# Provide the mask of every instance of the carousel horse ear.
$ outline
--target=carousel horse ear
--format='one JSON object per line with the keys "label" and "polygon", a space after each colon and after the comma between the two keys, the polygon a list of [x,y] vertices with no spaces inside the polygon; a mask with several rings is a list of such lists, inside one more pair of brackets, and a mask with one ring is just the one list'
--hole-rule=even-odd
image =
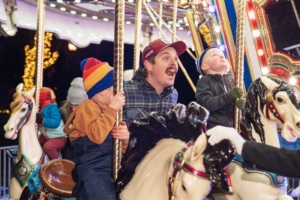
{"label": "carousel horse ear", "polygon": [[34,86],[28,91],[28,95],[33,96],[35,91],[35,86]]}
{"label": "carousel horse ear", "polygon": [[279,86],[278,83],[277,83],[270,78],[264,77],[262,77],[260,78],[262,82],[265,86],[267,88],[272,91]]}
{"label": "carousel horse ear", "polygon": [[203,159],[202,156],[202,154],[206,148],[207,144],[207,138],[206,134],[201,134],[196,140],[192,148],[192,155],[189,160],[189,162],[191,162],[199,159]]}
{"label": "carousel horse ear", "polygon": [[23,83],[19,83],[16,88],[16,92],[18,93],[22,92],[24,85]]}

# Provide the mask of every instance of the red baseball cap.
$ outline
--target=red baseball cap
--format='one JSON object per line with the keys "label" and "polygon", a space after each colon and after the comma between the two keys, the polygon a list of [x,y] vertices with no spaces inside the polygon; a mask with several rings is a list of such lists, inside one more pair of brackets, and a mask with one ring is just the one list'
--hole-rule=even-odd
{"label": "red baseball cap", "polygon": [[142,59],[143,63],[147,59],[154,54],[156,54],[169,47],[174,47],[178,55],[178,56],[185,52],[187,47],[186,48],[186,44],[182,41],[176,41],[172,43],[166,40],[162,39],[157,39],[153,41],[149,43],[149,45],[144,48],[142,55]]}

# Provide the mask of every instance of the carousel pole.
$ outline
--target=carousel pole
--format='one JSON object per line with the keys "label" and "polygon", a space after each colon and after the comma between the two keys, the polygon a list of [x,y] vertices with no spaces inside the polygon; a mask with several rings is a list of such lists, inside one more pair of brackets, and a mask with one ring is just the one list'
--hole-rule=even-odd
{"label": "carousel pole", "polygon": [[[124,62],[123,57],[124,59],[124,41],[123,37],[124,29],[124,16],[125,4],[125,0],[119,0],[115,2],[115,27],[114,34],[115,32],[114,39],[114,59],[113,63],[114,71],[114,92],[115,94],[123,90],[123,71],[124,65],[123,67]],[[121,141],[118,139],[114,139],[114,148],[113,171],[113,176],[114,180],[116,180],[119,168],[120,168],[121,156],[122,156],[121,147]],[[120,125],[122,118],[123,111],[121,108],[117,115],[116,121],[116,125]]]}
{"label": "carousel pole", "polygon": [[136,16],[135,21],[135,28],[134,51],[134,57],[133,70],[134,74],[139,67],[140,57],[140,43],[141,29],[141,25],[142,7],[142,0],[137,0],[136,3],[136,7],[135,12]]}
{"label": "carousel pole", "polygon": [[[236,37],[236,60],[234,70],[235,74],[234,78],[236,88],[237,87],[243,88],[244,67],[244,53],[245,23],[246,3],[246,1],[242,0],[241,1],[237,1],[237,15],[236,13],[237,18]],[[236,107],[235,106],[234,119],[234,126],[239,132],[239,120],[241,116],[241,114],[240,110]]]}
{"label": "carousel pole", "polygon": [[175,0],[173,2],[173,19],[172,34],[172,42],[175,42],[176,40],[176,33],[177,17],[177,12],[178,2],[179,1]]}
{"label": "carousel pole", "polygon": [[[177,19],[176,21],[177,17],[177,12],[178,2],[179,1],[175,0],[173,2],[173,18],[172,35],[172,42],[175,42],[176,40],[176,31]],[[188,74],[181,61],[179,60],[178,59],[178,64],[180,68],[185,76],[187,80],[194,92],[196,92],[196,88],[193,82]]]}
{"label": "carousel pole", "polygon": [[44,54],[43,49],[44,51],[44,25],[45,11],[45,7],[44,0],[37,0],[37,23],[36,44],[37,48],[36,49],[36,86],[35,95],[36,109],[39,110],[39,104],[40,90],[43,85],[43,63],[44,57],[43,59]]}

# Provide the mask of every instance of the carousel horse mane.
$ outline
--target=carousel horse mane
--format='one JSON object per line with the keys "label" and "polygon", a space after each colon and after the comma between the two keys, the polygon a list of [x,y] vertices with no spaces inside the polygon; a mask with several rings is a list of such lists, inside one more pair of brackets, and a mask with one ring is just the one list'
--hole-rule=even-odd
{"label": "carousel horse mane", "polygon": [[[125,153],[122,158],[121,165],[122,166],[118,173],[118,176],[116,182],[117,191],[120,193],[130,180],[134,173],[135,169],[137,165],[150,150],[155,146],[157,142],[164,138],[180,138],[184,140],[182,141],[188,142],[189,138],[196,138],[202,131],[202,125],[199,123],[195,124],[193,132],[189,131],[189,126],[193,125],[186,122],[190,119],[185,116],[187,111],[188,112],[196,109],[197,104],[191,103],[188,108],[182,104],[178,104],[168,112],[164,115],[160,115],[156,112],[149,113],[149,118],[141,120],[135,120],[129,125],[129,129],[131,133],[130,140],[128,147]],[[202,116],[206,121],[207,116]]]}
{"label": "carousel horse mane", "polygon": [[254,129],[259,135],[262,143],[265,143],[265,134],[263,126],[260,119],[260,114],[258,111],[260,107],[261,111],[266,103],[267,96],[266,92],[274,98],[277,93],[281,91],[285,91],[288,95],[295,107],[298,107],[296,97],[295,97],[293,88],[284,81],[271,77],[267,77],[279,85],[278,87],[273,89],[268,88],[268,85],[264,84],[261,78],[256,79],[250,86],[247,95],[242,117],[240,123],[241,134],[245,139],[250,140],[254,140],[252,133],[252,125]]}
{"label": "carousel horse mane", "polygon": [[[137,166],[149,151],[154,148],[159,141],[165,138],[169,138],[178,139],[186,143],[192,140],[196,140],[199,135],[206,131],[206,121],[208,117],[208,112],[206,109],[195,102],[191,102],[187,107],[182,104],[178,104],[163,115],[160,115],[155,112],[149,114],[149,118],[132,122],[129,126],[129,129],[131,133],[129,145],[125,153],[122,158],[121,165],[116,182],[117,193],[120,193],[130,181],[134,174]],[[204,164],[212,169],[207,171],[206,171],[209,177],[214,177],[214,182],[220,181],[221,178],[215,178],[219,175],[220,169],[223,176],[224,172],[222,170],[224,166],[228,164],[233,158],[235,153],[232,147],[227,140],[226,144],[222,148],[222,153],[212,156],[212,152],[206,151],[204,158]],[[216,146],[213,151],[218,151]],[[220,160],[220,155],[224,156]],[[221,163],[223,167],[219,167]]]}

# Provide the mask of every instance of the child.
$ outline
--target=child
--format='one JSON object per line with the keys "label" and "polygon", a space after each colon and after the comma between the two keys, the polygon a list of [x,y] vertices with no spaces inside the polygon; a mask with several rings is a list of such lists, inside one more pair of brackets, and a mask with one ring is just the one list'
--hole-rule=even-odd
{"label": "child", "polygon": [[73,190],[73,195],[79,200],[116,200],[116,195],[113,181],[111,177],[113,146],[113,139],[111,133],[116,121],[117,112],[125,105],[125,97],[123,91],[113,96],[113,68],[106,63],[100,61],[94,58],[87,58],[81,62],[81,69],[83,72],[83,80],[85,89],[89,99],[81,103],[76,110],[70,116],[64,129],[65,133],[69,134],[70,141],[74,151],[75,156],[74,160],[75,166],[72,172],[72,176],[76,184]]}
{"label": "child", "polygon": [[40,107],[39,105],[40,113],[37,113],[36,120],[39,127],[39,131],[41,134],[38,139],[44,151],[48,156],[50,161],[59,157],[59,150],[63,149],[67,141],[67,137],[63,131],[64,123],[61,116],[58,106],[56,102],[56,97],[53,90],[47,87],[42,87],[40,90],[40,100],[39,98]]}
{"label": "child", "polygon": [[[64,123],[66,123],[68,119],[72,112],[76,110],[79,104],[88,99],[87,93],[84,89],[83,81],[82,77],[77,77],[72,80],[72,81],[68,90],[66,100],[60,108],[60,110]],[[73,155],[73,150],[71,146],[70,141],[68,138],[64,149],[61,151],[62,155],[62,158],[72,160],[74,156]]]}
{"label": "child", "polygon": [[234,109],[234,105],[242,109],[244,104],[244,99],[240,99],[235,104],[235,100],[242,97],[243,93],[242,89],[234,86],[233,80],[228,73],[229,69],[229,65],[228,61],[225,57],[223,52],[217,47],[210,47],[205,49],[196,62],[197,71],[202,75],[197,81],[195,99],[196,97],[197,102],[206,108],[210,111],[210,116],[207,122],[207,129],[211,128],[217,125],[221,125],[229,127],[233,127]]}

